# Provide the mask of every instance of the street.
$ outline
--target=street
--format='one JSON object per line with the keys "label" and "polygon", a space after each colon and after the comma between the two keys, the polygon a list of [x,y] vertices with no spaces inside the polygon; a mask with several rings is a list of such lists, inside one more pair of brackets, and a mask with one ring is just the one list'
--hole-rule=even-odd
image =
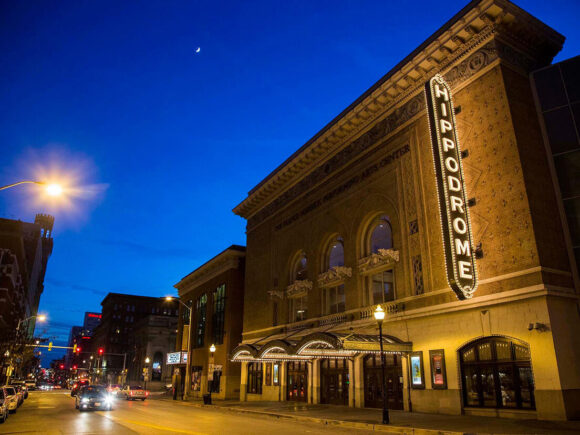
{"label": "street", "polygon": [[[181,402],[154,400],[129,402],[118,399],[112,411],[96,411],[80,412],[75,409],[74,400],[68,390],[46,392],[32,391],[28,398],[15,414],[11,414],[7,421],[0,426],[0,434],[11,433],[76,433],[154,434],[163,433],[205,434],[273,434],[277,435],[303,433],[351,433],[353,429],[334,426],[327,426],[317,423],[305,423],[296,421],[229,412],[217,409],[192,407]],[[362,430],[354,430],[362,434],[371,432]]]}

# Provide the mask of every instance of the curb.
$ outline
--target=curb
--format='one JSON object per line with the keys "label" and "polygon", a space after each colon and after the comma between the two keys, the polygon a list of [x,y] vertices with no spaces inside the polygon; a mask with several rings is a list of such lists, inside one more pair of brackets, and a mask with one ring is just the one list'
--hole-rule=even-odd
{"label": "curb", "polygon": [[[263,411],[244,408],[214,405],[205,405],[201,403],[187,402],[180,401],[179,403],[183,405],[199,408],[206,408],[226,411],[231,412],[251,414],[288,419],[325,425],[331,425],[361,429],[385,433],[412,435],[464,435],[464,432],[436,430],[432,429],[416,428],[408,426],[396,426],[371,423],[357,422],[333,419],[303,416],[281,413],[270,411]],[[174,400],[160,399],[166,401],[172,401]]]}

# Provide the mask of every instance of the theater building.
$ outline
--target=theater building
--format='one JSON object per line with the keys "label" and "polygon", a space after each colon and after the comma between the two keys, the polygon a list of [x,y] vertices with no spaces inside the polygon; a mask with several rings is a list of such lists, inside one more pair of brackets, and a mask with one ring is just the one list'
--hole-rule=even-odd
{"label": "theater building", "polygon": [[[530,73],[548,66],[562,47],[565,37],[506,0],[472,1],[249,192],[233,212],[247,219],[246,275],[242,340],[229,357],[242,363],[240,400],[274,400],[348,405],[354,407],[383,407],[383,384],[390,409],[447,414],[470,414],[559,420],[580,417],[579,318],[575,260],[550,164],[552,156],[546,146]],[[379,304],[386,311],[382,341],[386,363],[386,381],[382,382],[379,334],[373,314]]]}

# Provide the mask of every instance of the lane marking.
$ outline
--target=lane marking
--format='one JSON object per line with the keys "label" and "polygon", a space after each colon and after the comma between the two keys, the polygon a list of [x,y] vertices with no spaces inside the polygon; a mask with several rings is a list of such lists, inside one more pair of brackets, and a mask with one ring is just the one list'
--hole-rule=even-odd
{"label": "lane marking", "polygon": [[106,418],[120,423],[122,422],[146,427],[159,430],[176,433],[181,433],[195,435],[207,435],[207,433],[190,431],[172,428],[166,426],[162,426],[143,422],[139,421],[129,420],[104,414],[104,413],[100,412],[96,412]]}

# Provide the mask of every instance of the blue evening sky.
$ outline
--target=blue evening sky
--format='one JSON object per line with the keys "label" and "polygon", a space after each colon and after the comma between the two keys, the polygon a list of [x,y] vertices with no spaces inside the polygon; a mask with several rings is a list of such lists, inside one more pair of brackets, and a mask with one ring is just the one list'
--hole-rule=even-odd
{"label": "blue evening sky", "polygon": [[[48,314],[51,321],[36,332],[64,343],[72,325],[81,325],[84,311],[100,311],[100,302],[109,291],[154,296],[174,294],[173,284],[231,244],[245,244],[245,221],[231,212],[249,190],[457,12],[467,1],[347,1],[341,0],[265,1],[27,1],[1,0],[0,7],[0,185],[26,179],[40,179],[63,173],[75,187],[66,209],[37,199],[38,188],[26,186],[0,192],[0,217],[33,221],[37,212],[55,214],[54,251],[49,263],[39,310]],[[518,0],[517,4],[569,38],[556,61],[580,54],[578,22],[580,2],[576,0]]]}

